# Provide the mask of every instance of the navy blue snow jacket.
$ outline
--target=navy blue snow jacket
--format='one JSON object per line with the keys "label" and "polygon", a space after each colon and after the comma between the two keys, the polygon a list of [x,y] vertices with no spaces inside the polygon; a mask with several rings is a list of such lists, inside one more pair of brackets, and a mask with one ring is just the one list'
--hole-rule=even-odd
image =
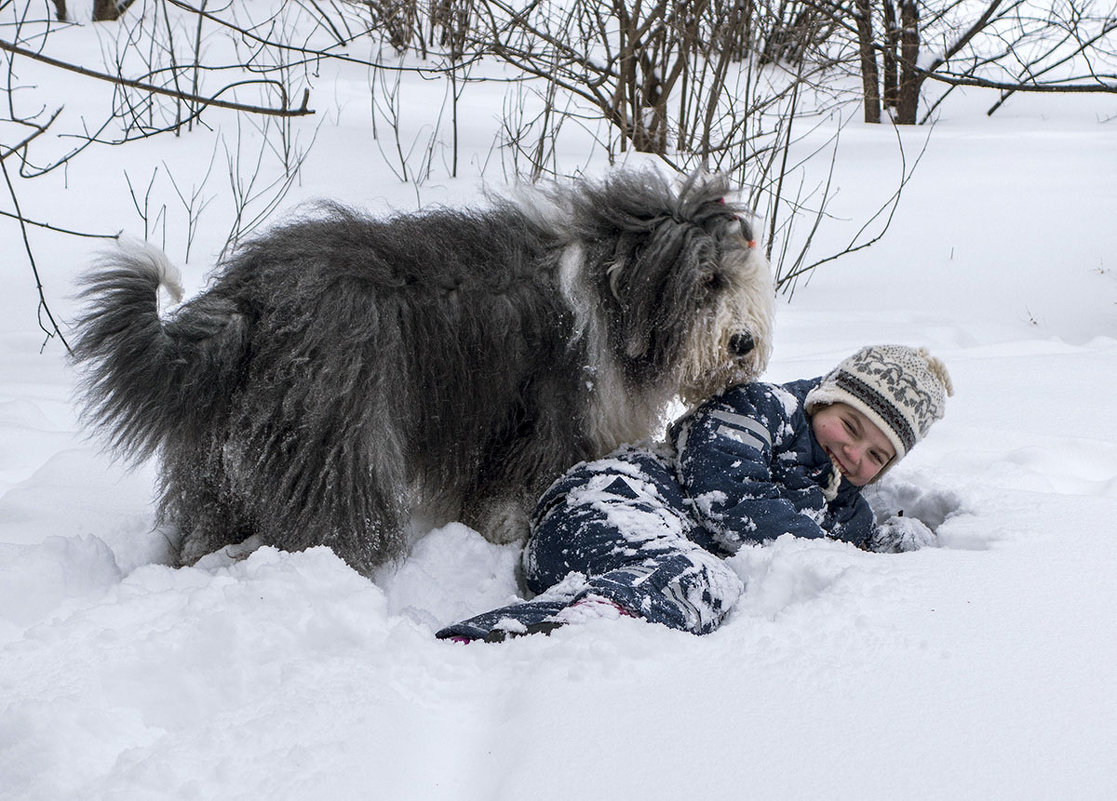
{"label": "navy blue snow jacket", "polygon": [[757,382],[736,386],[711,399],[670,427],[669,440],[674,448],[676,475],[686,494],[692,516],[723,549],[734,552],[744,543],[773,539],[785,533],[808,538],[832,537],[862,546],[874,529],[874,514],[858,488],[843,477],[833,500],[827,501],[823,490],[830,484],[834,466],[815,438],[804,409],[805,395],[822,381],[816,377],[780,385]]}

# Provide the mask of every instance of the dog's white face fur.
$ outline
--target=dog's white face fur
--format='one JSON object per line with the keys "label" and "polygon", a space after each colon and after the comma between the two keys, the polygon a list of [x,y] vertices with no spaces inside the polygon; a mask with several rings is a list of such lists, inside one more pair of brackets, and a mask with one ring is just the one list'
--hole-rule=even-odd
{"label": "dog's white face fur", "polygon": [[[720,274],[727,283],[718,302],[695,328],[687,356],[680,365],[679,385],[681,398],[688,403],[698,403],[730,386],[757,380],[766,368],[772,349],[772,325],[774,313],[774,288],[769,264],[754,241],[746,239],[742,231],[739,246],[728,246],[723,250]],[[750,332],[756,345],[745,356],[733,356],[729,340],[738,332]]]}
{"label": "dog's white face fur", "polygon": [[[673,323],[687,328],[682,352],[638,392],[632,392],[632,381],[624,372],[611,339],[610,320],[602,302],[600,287],[595,287],[588,274],[594,263],[586,242],[576,241],[567,246],[559,265],[560,289],[575,315],[573,341],[584,340],[589,354],[584,376],[592,394],[591,435],[604,451],[646,439],[661,421],[669,403],[677,398],[693,405],[733,385],[758,379],[765,369],[770,355],[774,302],[774,289],[769,264],[752,238],[748,225],[737,218],[735,225],[724,226],[696,247],[704,256],[691,258],[688,249],[673,268],[681,274],[673,285],[682,287],[679,292],[702,298],[695,306],[690,319]],[[626,289],[621,285],[621,272],[636,261],[622,258],[608,266],[609,288],[613,297],[624,303]],[[625,347],[625,356],[640,358],[654,338],[638,325]],[[756,345],[745,354],[735,353],[730,340],[743,333],[750,336]],[[702,239],[700,234],[688,238]]]}

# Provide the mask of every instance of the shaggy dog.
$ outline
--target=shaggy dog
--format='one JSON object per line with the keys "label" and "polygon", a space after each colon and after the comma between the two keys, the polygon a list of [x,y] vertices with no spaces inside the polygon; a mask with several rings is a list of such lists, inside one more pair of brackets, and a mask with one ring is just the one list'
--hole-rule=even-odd
{"label": "shaggy dog", "polygon": [[696,400],[761,373],[769,355],[773,292],[768,264],[756,248],[744,211],[725,201],[725,180],[695,177],[677,189],[656,172],[617,172],[605,179],[551,187],[519,200],[496,200],[485,211],[439,210],[372,220],[333,205],[264,235],[243,247],[217,270],[207,290],[161,319],[157,300],[160,285],[181,298],[176,271],[160,253],[140,247],[113,252],[86,281],[75,359],[82,366],[86,418],[106,429],[111,448],[131,461],[160,456],[160,515],[179,531],[182,564],[250,536],[290,551],[324,543],[362,573],[404,553],[406,523],[413,512],[463,521],[497,543],[519,538],[538,495],[569,466],[654,434],[672,398]]}

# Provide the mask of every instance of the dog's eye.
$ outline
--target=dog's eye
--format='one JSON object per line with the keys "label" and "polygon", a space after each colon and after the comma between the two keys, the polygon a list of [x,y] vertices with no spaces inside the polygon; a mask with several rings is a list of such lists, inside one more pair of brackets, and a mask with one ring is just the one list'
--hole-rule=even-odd
{"label": "dog's eye", "polygon": [[722,289],[726,284],[726,279],[721,273],[714,271],[705,274],[701,280],[703,287],[709,291],[716,291]]}
{"label": "dog's eye", "polygon": [[750,248],[755,246],[754,236],[752,226],[746,219],[738,215],[734,215],[727,217],[723,217],[718,220],[718,227],[715,235],[723,242],[729,241],[734,246],[739,246],[742,240]]}
{"label": "dog's eye", "polygon": [[739,236],[745,240],[750,241],[754,239],[752,227],[747,220],[739,216],[734,216],[732,223],[728,226],[728,230],[733,234]]}

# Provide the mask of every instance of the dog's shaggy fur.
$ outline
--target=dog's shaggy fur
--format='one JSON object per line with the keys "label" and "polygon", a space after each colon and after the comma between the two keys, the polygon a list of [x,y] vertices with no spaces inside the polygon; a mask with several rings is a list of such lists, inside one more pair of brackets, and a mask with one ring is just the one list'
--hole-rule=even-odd
{"label": "dog's shaggy fur", "polygon": [[760,373],[769,355],[773,292],[768,265],[756,248],[743,210],[724,200],[728,185],[721,179],[694,179],[677,189],[655,172],[618,172],[607,178],[536,192],[533,200],[498,200],[483,211],[442,210],[375,220],[334,206],[272,231],[245,246],[220,268],[208,289],[162,320],[157,297],[160,286],[180,293],[173,268],[160,253],[139,247],[114,253],[87,279],[75,357],[83,369],[86,417],[107,429],[110,446],[129,459],[161,456],[161,515],[181,532],[180,557],[183,564],[250,536],[291,551],[323,543],[364,573],[404,552],[407,516],[420,508],[464,521],[496,542],[523,536],[534,500],[566,467],[652,435],[675,396],[696,400]]}

